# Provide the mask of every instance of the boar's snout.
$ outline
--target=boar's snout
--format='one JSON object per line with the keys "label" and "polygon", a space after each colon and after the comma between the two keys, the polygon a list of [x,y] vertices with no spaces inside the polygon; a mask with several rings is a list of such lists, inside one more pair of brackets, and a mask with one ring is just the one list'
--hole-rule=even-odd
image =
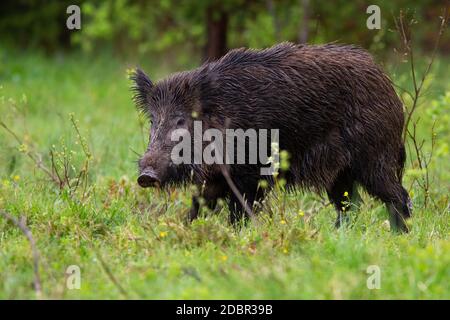
{"label": "boar's snout", "polygon": [[147,169],[142,172],[139,176],[137,180],[138,183],[142,188],[146,188],[155,186],[159,186],[161,182],[159,178],[157,176],[154,170],[151,169]]}

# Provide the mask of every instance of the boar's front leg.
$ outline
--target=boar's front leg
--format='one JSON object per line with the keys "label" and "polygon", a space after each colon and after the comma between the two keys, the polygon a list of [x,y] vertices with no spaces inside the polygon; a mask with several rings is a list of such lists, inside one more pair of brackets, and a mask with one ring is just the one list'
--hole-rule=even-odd
{"label": "boar's front leg", "polygon": [[200,198],[203,198],[205,202],[204,204],[211,210],[214,210],[217,204],[218,197],[216,198],[206,198],[204,196],[200,196],[196,195],[192,197],[192,206],[188,214],[187,218],[189,222],[191,222],[199,217],[198,216],[201,206],[200,202]]}
{"label": "boar's front leg", "polygon": [[201,208],[200,198],[203,198],[205,204],[211,211],[215,208],[217,204],[217,200],[220,198],[225,198],[227,195],[227,189],[223,182],[225,182],[220,180],[216,180],[210,183],[205,183],[203,189],[200,194],[192,196],[192,206],[187,217],[189,222],[191,222],[197,218]]}
{"label": "boar's front leg", "polygon": [[187,221],[190,222],[191,222],[197,218],[199,213],[200,207],[199,197],[195,195],[195,196],[192,197],[192,205],[190,209],[187,217]]}
{"label": "boar's front leg", "polygon": [[230,195],[228,204],[230,213],[230,217],[229,218],[232,225],[238,225],[243,218],[245,223],[248,221],[249,216],[242,204],[243,200],[247,206],[249,210],[253,211],[255,202],[259,202],[263,200],[265,195],[265,191],[258,187],[258,180],[252,178],[242,179],[242,178],[236,181],[236,187],[240,190],[240,194],[237,195],[230,191]]}

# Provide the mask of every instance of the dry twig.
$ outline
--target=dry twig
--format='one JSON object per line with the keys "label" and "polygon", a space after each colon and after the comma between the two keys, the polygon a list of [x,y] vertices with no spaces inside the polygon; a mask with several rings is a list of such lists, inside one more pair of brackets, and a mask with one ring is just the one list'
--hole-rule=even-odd
{"label": "dry twig", "polygon": [[39,271],[39,253],[36,246],[36,243],[29,228],[26,225],[23,217],[20,220],[4,211],[0,211],[0,214],[7,220],[13,223],[17,227],[19,228],[29,241],[32,253],[33,258],[33,262],[34,278],[33,284],[37,299],[42,299],[42,290],[41,279]]}

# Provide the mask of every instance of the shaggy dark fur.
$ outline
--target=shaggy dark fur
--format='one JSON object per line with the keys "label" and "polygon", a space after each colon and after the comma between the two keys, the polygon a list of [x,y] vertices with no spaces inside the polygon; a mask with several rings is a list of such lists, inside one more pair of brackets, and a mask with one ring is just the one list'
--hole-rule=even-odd
{"label": "shaggy dark fur", "polygon": [[[405,151],[401,136],[404,123],[403,107],[389,79],[375,63],[369,53],[358,47],[332,44],[313,46],[283,43],[264,50],[236,49],[230,52],[219,60],[207,63],[194,70],[175,74],[155,84],[139,69],[135,74],[135,100],[140,108],[149,115],[153,123],[151,127],[149,149],[139,162],[140,184],[145,187],[156,184],[179,183],[190,181],[202,186],[202,195],[209,206],[213,207],[218,197],[228,198],[231,222],[237,221],[243,213],[243,208],[226,183],[221,172],[216,166],[194,165],[173,165],[170,159],[171,148],[177,143],[169,141],[172,129],[183,127],[192,130],[192,111],[196,111],[205,128],[278,129],[280,133],[280,149],[289,151],[291,167],[286,177],[291,185],[318,191],[326,191],[339,214],[336,225],[340,224],[345,191],[353,198],[356,183],[360,184],[373,196],[386,203],[390,213],[392,227],[407,232],[405,221],[410,215],[409,197],[401,183],[405,157]],[[256,188],[261,178],[258,165],[230,165],[230,176],[250,205],[264,197],[264,193]],[[199,207],[198,202],[195,198],[190,217],[196,218]]]}

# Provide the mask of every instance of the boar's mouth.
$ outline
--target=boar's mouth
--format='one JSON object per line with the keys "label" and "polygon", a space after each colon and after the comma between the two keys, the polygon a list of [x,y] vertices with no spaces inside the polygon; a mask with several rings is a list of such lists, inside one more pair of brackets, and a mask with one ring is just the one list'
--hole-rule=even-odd
{"label": "boar's mouth", "polygon": [[160,187],[161,183],[160,179],[157,176],[154,170],[148,169],[142,172],[139,176],[137,180],[138,184],[143,188],[156,187]]}

